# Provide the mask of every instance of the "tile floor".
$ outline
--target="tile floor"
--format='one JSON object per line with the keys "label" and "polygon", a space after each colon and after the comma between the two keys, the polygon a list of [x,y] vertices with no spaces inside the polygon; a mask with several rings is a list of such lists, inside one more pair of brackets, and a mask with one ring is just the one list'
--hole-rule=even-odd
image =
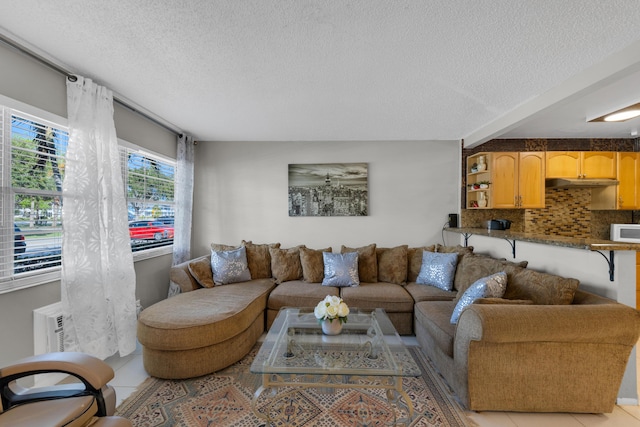
{"label": "tile floor", "polygon": [[[500,412],[468,412],[468,416],[480,427],[594,427],[640,427],[640,406],[616,406],[611,414],[575,414],[555,413],[547,414]],[[115,370],[115,377],[110,384],[116,389],[117,405],[134,392],[137,388],[148,376],[143,367],[142,360],[142,351],[139,345],[135,352],[122,358],[114,356],[106,360]],[[406,345],[418,345],[414,337],[404,337]]]}

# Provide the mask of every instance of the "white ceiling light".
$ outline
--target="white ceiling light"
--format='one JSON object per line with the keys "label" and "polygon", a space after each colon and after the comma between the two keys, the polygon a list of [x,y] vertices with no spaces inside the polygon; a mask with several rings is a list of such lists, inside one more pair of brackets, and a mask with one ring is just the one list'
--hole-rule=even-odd
{"label": "white ceiling light", "polygon": [[620,122],[629,120],[634,118],[640,116],[640,103],[636,103],[636,104],[623,108],[587,121],[591,122]]}

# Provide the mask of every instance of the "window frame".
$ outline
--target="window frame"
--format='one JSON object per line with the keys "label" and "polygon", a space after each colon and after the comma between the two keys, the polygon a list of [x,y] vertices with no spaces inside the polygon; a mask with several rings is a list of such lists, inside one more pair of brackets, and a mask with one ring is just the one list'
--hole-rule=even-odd
{"label": "window frame", "polygon": [[[16,278],[14,273],[11,273],[6,281],[0,282],[0,295],[18,290],[24,289],[49,283],[54,283],[61,280],[61,266],[45,268],[41,271],[37,270]],[[31,116],[60,128],[68,129],[68,122],[66,118],[0,94],[0,107],[10,110],[10,114]],[[0,230],[3,233],[11,227],[11,247],[13,247],[14,224],[14,206],[10,203],[15,192],[10,182],[6,184],[9,191],[3,191],[0,208]],[[140,261],[166,255],[173,253],[173,243],[164,246],[140,250],[132,252],[134,263]],[[119,149],[124,148],[135,151],[142,154],[176,166],[176,160],[118,138]],[[11,124],[3,123],[4,127],[1,137],[5,138],[9,137],[9,148],[0,154],[0,160],[4,169],[8,166],[11,171]],[[3,177],[0,175],[0,184],[4,185]],[[3,156],[9,151],[8,159]],[[11,177],[10,172],[6,175]],[[123,176],[127,175],[123,171]]]}

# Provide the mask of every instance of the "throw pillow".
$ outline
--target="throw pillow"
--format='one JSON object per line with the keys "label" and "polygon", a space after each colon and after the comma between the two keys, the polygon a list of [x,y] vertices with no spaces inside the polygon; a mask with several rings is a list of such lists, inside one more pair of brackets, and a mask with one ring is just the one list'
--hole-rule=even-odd
{"label": "throw pillow", "polygon": [[377,274],[377,269],[376,244],[370,244],[370,245],[358,248],[351,248],[343,246],[342,245],[340,253],[357,252],[358,254],[358,272],[360,281],[374,283],[378,281]]}
{"label": "throw pillow", "polygon": [[339,287],[358,286],[360,283],[358,274],[358,260],[359,256],[357,252],[351,252],[340,254],[336,254],[328,252],[323,252],[324,272],[324,278],[322,282],[322,286],[332,286]]}
{"label": "throw pillow", "polygon": [[211,265],[213,276],[213,281],[216,286],[239,282],[247,281],[251,280],[251,275],[247,265],[246,251],[243,246],[237,249],[228,251],[212,251],[211,260]]}
{"label": "throw pillow", "polygon": [[316,250],[305,248],[300,248],[300,258],[303,274],[303,280],[310,283],[321,283],[324,277],[324,271],[323,252],[332,252],[332,248],[330,247],[320,250]]}
{"label": "throw pillow", "polygon": [[450,321],[453,324],[457,324],[462,311],[476,300],[482,298],[501,298],[504,294],[507,284],[507,274],[504,272],[500,272],[478,280],[467,289],[457,303],[453,311]]}
{"label": "throw pillow", "polygon": [[527,261],[520,262],[516,263],[501,259],[497,259],[486,255],[476,254],[470,253],[458,258],[458,265],[454,279],[454,288],[458,290],[457,301],[470,286],[476,281],[481,278],[486,277],[501,271],[505,271],[506,266],[511,265],[526,267]]}
{"label": "throw pillow", "polygon": [[211,250],[214,251],[228,251],[236,249],[240,246],[227,245],[225,244],[211,243]]}
{"label": "throw pillow", "polygon": [[253,279],[270,278],[272,277],[271,264],[271,259],[269,251],[269,247],[280,248],[280,243],[266,244],[253,244],[252,241],[248,241],[242,240],[242,246],[246,247],[248,265]]}
{"label": "throw pillow", "polygon": [[442,253],[456,253],[461,256],[473,253],[474,247],[472,246],[463,246],[459,245],[453,246],[444,246],[436,243],[435,252]]}
{"label": "throw pillow", "polygon": [[422,257],[424,251],[435,252],[435,245],[429,245],[431,246],[423,247],[409,248],[407,252],[408,263],[407,270],[407,282],[416,282],[418,275],[419,275],[422,263]]}
{"label": "throw pillow", "polygon": [[303,276],[301,261],[300,260],[299,249],[305,246],[300,246],[287,249],[283,249],[270,247],[269,251],[271,259],[271,268],[273,277],[278,284],[285,282],[285,281],[298,280]]}
{"label": "throw pillow", "polygon": [[408,264],[407,259],[407,255],[408,245],[403,245],[392,248],[376,248],[378,272],[377,277],[378,281],[402,285],[406,284],[407,274],[407,268]]}
{"label": "throw pillow", "polygon": [[199,285],[205,288],[212,288],[214,285],[212,268],[210,259],[207,257],[202,257],[192,261],[188,265],[188,269],[191,274]]}
{"label": "throw pillow", "polygon": [[431,285],[446,291],[451,291],[453,288],[453,282],[457,264],[458,253],[439,253],[424,251],[420,272],[416,281],[419,284]]}
{"label": "throw pillow", "polygon": [[509,265],[504,267],[508,277],[509,283],[505,293],[504,298],[508,299],[525,300],[532,300],[534,304],[549,305],[560,305],[571,304],[580,282],[576,279],[572,278],[567,278],[537,271],[530,269]]}

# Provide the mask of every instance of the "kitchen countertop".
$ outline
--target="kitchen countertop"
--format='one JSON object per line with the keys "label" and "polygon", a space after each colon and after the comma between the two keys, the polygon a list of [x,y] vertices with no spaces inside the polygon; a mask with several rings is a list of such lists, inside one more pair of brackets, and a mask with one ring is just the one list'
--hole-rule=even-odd
{"label": "kitchen countertop", "polygon": [[594,251],[640,251],[640,243],[617,242],[608,240],[585,238],[578,238],[563,236],[534,234],[523,232],[515,232],[508,230],[490,230],[483,228],[445,228],[445,231],[467,235],[479,235],[517,241],[521,241],[544,244],[555,246],[573,248]]}

